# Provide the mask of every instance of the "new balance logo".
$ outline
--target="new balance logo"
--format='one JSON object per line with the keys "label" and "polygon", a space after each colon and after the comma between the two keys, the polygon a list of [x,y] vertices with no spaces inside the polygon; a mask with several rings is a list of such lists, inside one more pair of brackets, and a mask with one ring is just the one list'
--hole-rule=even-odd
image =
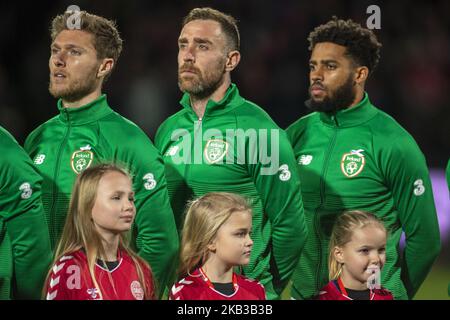
{"label": "new balance logo", "polygon": [[34,162],[37,165],[41,165],[44,161],[46,157],[46,155],[44,154],[39,154],[35,157]]}
{"label": "new balance logo", "polygon": [[178,153],[179,147],[180,146],[171,146],[167,152],[166,151],[165,156],[172,156],[176,155],[177,151]]}
{"label": "new balance logo", "polygon": [[313,159],[313,156],[311,155],[301,155],[298,161],[298,164],[305,165],[309,165]]}

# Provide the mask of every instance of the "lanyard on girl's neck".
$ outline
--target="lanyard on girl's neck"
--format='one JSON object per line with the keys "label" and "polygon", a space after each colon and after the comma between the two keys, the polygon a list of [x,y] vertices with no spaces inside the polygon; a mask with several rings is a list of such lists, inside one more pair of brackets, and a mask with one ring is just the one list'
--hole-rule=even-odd
{"label": "lanyard on girl's neck", "polygon": [[[200,266],[199,270],[203,277],[203,279],[206,283],[210,289],[214,289],[214,287],[212,283],[208,277],[207,276],[203,269]],[[235,273],[233,271],[232,277],[232,281],[234,290],[236,291],[238,287],[237,281],[237,277]]]}
{"label": "lanyard on girl's neck", "polygon": [[[347,298],[351,299],[348,294],[341,279],[341,277],[339,277],[338,280],[338,285],[342,295],[346,296]],[[370,289],[370,292],[369,299],[372,300],[374,296],[374,292]]]}
{"label": "lanyard on girl's neck", "polygon": [[341,294],[346,295],[344,296],[348,297],[348,294],[344,286],[340,277],[338,279],[338,285],[341,292]]}

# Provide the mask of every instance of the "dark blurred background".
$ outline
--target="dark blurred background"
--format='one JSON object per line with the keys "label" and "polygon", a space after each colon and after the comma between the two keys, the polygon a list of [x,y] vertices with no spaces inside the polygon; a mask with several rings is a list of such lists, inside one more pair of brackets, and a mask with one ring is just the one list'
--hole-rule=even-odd
{"label": "dark blurred background", "polygon": [[3,1],[0,5],[0,124],[12,133],[21,144],[32,129],[57,114],[56,102],[48,92],[48,64],[50,40],[48,31],[52,17],[65,11],[68,6],[74,4],[87,11],[116,21],[124,42],[124,49],[113,74],[104,87],[110,104],[115,110],[136,123],[153,139],[155,131],[165,118],[179,110],[180,93],[177,84],[177,42],[182,18],[194,7],[209,6],[233,15],[240,23],[242,61],[231,77],[244,97],[263,107],[282,128],[309,112],[303,103],[307,99],[309,55],[307,37],[314,27],[328,21],[333,15],[358,22],[365,26],[369,15],[365,12],[368,6],[376,3],[381,9],[381,29],[374,31],[383,45],[379,67],[368,81],[367,90],[373,103],[396,119],[416,140],[426,157],[431,172],[444,245],[442,254],[418,296],[420,298],[448,298],[447,285],[450,281],[449,235],[450,213],[449,195],[443,175],[450,153],[450,1],[334,1],[326,0],[304,1],[263,1],[249,0],[195,1],[81,1],[71,0],[49,2],[41,1],[29,4]]}

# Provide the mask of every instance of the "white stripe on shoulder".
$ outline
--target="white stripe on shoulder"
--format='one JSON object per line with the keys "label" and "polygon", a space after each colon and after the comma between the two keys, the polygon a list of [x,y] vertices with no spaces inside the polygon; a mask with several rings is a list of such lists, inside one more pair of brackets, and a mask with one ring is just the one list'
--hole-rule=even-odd
{"label": "white stripe on shoulder", "polygon": [[61,262],[68,260],[73,258],[73,256],[63,256],[58,260]]}
{"label": "white stripe on shoulder", "polygon": [[52,288],[59,283],[60,277],[61,276],[59,276],[55,278],[51,278],[50,283],[50,288]]}
{"label": "white stripe on shoulder", "polygon": [[65,263],[60,263],[62,264],[57,265],[59,264],[55,264],[52,269],[52,270],[55,275],[64,267]]}
{"label": "white stripe on shoulder", "polygon": [[193,283],[193,281],[188,280],[184,280],[186,279],[184,278],[180,280],[179,283],[182,284],[188,285]]}
{"label": "white stripe on shoulder", "polygon": [[171,290],[172,295],[174,296],[180,291],[184,288],[184,285],[179,285],[178,287],[175,283],[175,286],[174,284]]}
{"label": "white stripe on shoulder", "polygon": [[50,292],[47,293],[46,300],[54,300],[54,298],[55,298],[57,294],[57,290],[54,291],[50,293]]}

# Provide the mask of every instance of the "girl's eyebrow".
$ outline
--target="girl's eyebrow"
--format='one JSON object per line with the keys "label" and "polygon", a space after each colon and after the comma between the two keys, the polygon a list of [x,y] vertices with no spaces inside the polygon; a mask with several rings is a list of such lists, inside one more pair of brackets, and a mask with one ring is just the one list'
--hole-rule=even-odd
{"label": "girl's eyebrow", "polygon": [[123,194],[128,194],[133,195],[136,193],[133,191],[129,192],[121,190],[114,190],[113,192],[114,194],[118,194],[122,195]]}

